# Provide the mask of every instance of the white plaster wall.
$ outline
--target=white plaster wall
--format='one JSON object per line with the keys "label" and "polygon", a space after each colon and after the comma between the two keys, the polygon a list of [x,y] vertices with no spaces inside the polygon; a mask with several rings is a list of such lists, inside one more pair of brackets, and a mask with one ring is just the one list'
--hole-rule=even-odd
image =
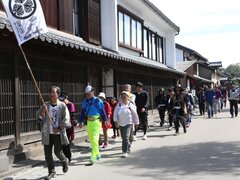
{"label": "white plaster wall", "polygon": [[118,34],[117,15],[117,0],[101,0],[101,24],[102,46],[113,50],[116,51],[118,51]]}
{"label": "white plaster wall", "polygon": [[176,68],[176,55],[175,40],[175,36],[174,32],[169,32],[166,37],[166,65],[172,68]]}

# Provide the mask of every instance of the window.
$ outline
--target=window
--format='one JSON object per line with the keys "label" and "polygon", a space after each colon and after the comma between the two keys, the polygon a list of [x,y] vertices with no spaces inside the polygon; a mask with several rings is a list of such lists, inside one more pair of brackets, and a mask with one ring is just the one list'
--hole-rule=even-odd
{"label": "window", "polygon": [[143,48],[142,45],[142,40],[143,36],[142,27],[142,20],[141,20],[137,17],[121,7],[119,7],[118,18],[118,38],[119,44],[123,46],[137,51],[141,51],[141,53]]}
{"label": "window", "polygon": [[74,0],[74,31],[75,35],[81,37],[86,41],[94,44],[99,45],[101,44],[101,31],[100,12],[100,0],[87,0],[89,1],[83,0]]}
{"label": "window", "polygon": [[132,32],[131,30],[132,38],[132,47],[137,48],[137,24],[135,20],[132,20]]}
{"label": "window", "polygon": [[137,22],[137,47],[138,49],[142,49],[142,24],[139,22]]}
{"label": "window", "polygon": [[150,30],[146,28],[144,28],[144,57],[148,58],[152,60],[157,61],[161,63],[164,63],[164,39],[155,33]]}
{"label": "window", "polygon": [[148,33],[146,29],[144,29],[144,56],[147,57],[149,56],[149,54],[148,51],[149,53],[148,48]]}
{"label": "window", "polygon": [[124,20],[123,15],[123,13],[119,13],[119,41],[120,43],[124,43],[124,25],[123,22],[124,24],[123,18]]}
{"label": "window", "polygon": [[130,33],[131,29],[130,24],[130,17],[128,15],[124,14],[124,44],[129,45],[130,47],[131,38],[130,40],[131,36]]}

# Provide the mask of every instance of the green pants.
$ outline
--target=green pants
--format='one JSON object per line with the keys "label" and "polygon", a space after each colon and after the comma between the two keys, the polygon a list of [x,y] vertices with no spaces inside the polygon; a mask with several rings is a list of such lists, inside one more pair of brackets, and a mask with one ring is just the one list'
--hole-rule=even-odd
{"label": "green pants", "polygon": [[101,126],[101,122],[98,120],[94,120],[96,121],[88,121],[87,124],[87,129],[88,137],[90,141],[92,148],[91,158],[92,160],[96,160],[99,155],[100,157],[99,146],[99,140],[100,132],[102,127]]}

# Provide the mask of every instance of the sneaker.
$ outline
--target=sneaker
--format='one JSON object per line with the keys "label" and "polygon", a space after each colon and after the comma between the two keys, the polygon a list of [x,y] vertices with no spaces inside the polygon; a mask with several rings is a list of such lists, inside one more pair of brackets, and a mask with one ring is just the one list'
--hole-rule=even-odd
{"label": "sneaker", "polygon": [[66,173],[68,170],[68,159],[67,161],[63,163],[62,168],[63,166],[63,173]]}
{"label": "sneaker", "polygon": [[143,140],[147,140],[147,135],[144,135],[143,138]]}
{"label": "sneaker", "polygon": [[122,158],[127,158],[128,157],[128,153],[123,153]]}
{"label": "sneaker", "polygon": [[98,155],[96,159],[98,161],[102,160],[101,159],[101,155]]}
{"label": "sneaker", "polygon": [[175,136],[178,136],[179,134],[179,132],[177,132],[176,131]]}
{"label": "sneaker", "polygon": [[168,131],[172,131],[173,127],[169,127],[168,130]]}
{"label": "sneaker", "polygon": [[89,161],[90,164],[94,164],[96,161],[96,159],[91,158]]}
{"label": "sneaker", "polygon": [[116,139],[116,135],[114,135],[113,134],[112,139]]}
{"label": "sneaker", "polygon": [[184,133],[187,133],[187,131],[188,130],[184,129]]}
{"label": "sneaker", "polygon": [[102,148],[107,148],[108,146],[107,142],[106,144],[105,142]]}
{"label": "sneaker", "polygon": [[53,173],[49,173],[49,174],[46,178],[45,176],[45,180],[49,180],[56,177],[56,172],[51,172]]}
{"label": "sneaker", "polygon": [[137,141],[137,136],[135,134],[133,137],[133,141]]}

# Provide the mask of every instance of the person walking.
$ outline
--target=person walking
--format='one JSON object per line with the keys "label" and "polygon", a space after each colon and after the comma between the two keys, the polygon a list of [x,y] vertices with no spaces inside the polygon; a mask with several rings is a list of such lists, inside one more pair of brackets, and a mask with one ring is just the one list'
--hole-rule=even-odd
{"label": "person walking", "polygon": [[115,97],[111,97],[113,98],[110,98],[110,104],[112,113],[111,114],[111,121],[113,132],[112,140],[113,139],[117,139],[115,138],[120,136],[119,129],[120,128],[117,128],[113,119],[113,116],[115,108],[117,104],[117,101]]}
{"label": "person walking", "polygon": [[[135,102],[136,98],[135,94],[132,94],[132,88],[130,84],[125,84],[123,87],[123,91],[125,91],[129,92],[129,101],[135,105],[136,105]],[[131,129],[130,138],[130,144],[132,147],[133,141],[136,141],[137,139],[137,138],[134,134],[134,132],[136,128],[134,125],[134,123]]]}
{"label": "person walking", "polygon": [[207,90],[206,93],[206,100],[208,112],[208,118],[209,118],[213,117],[214,113],[214,99],[216,95],[215,92],[211,87],[211,85],[209,85]]}
{"label": "person walking", "polygon": [[165,118],[166,109],[167,99],[165,95],[164,90],[163,88],[162,88],[158,90],[158,94],[155,98],[155,106],[158,110],[160,119],[160,126],[161,128],[164,124]]}
{"label": "person walking", "polygon": [[69,141],[67,137],[66,128],[70,126],[70,117],[69,112],[65,103],[59,101],[58,99],[60,95],[61,91],[59,87],[55,86],[52,86],[49,91],[49,96],[50,100],[43,105],[42,105],[40,109],[37,113],[38,118],[38,122],[41,123],[42,139],[42,144],[44,145],[44,149],[45,159],[47,163],[48,171],[48,176],[44,179],[51,179],[55,177],[56,175],[52,152],[54,146],[54,153],[59,160],[61,161],[63,169],[63,173],[66,173],[68,170],[68,161],[62,150],[62,145],[68,145]]}
{"label": "person walking", "polygon": [[238,115],[238,106],[239,98],[240,94],[239,93],[236,89],[236,85],[233,83],[232,82],[231,90],[229,90],[229,95],[230,109],[230,113],[232,117],[233,119],[235,114],[235,117],[239,116]]}
{"label": "person walking", "polygon": [[121,100],[116,107],[114,111],[114,121],[117,127],[119,126],[121,134],[122,140],[122,148],[123,156],[121,157],[125,158],[128,157],[128,152],[130,152],[130,136],[132,125],[138,125],[139,123],[139,119],[137,114],[135,105],[129,101],[129,92],[125,91],[124,90],[121,94]]}
{"label": "person walking", "polygon": [[200,89],[197,96],[198,96],[198,100],[200,115],[202,115],[200,116],[205,115],[205,111],[206,99],[205,92],[203,88],[200,88]]}
{"label": "person walking", "polygon": [[173,115],[171,114],[173,106],[173,100],[174,90],[171,88],[169,88],[167,98],[166,96],[167,100],[167,110],[168,116],[169,126],[168,130],[171,131],[173,127]]}
{"label": "person walking", "polygon": [[80,123],[79,127],[82,128],[84,124],[86,124],[87,134],[88,132],[88,137],[90,141],[92,149],[90,161],[89,162],[93,165],[96,161],[101,159],[101,156],[99,150],[99,137],[101,129],[102,129],[101,118],[104,120],[106,127],[108,126],[108,118],[104,109],[104,105],[102,101],[98,98],[94,96],[94,88],[90,85],[88,85],[85,89],[85,93],[86,97],[83,102],[82,105],[82,110],[80,116]]}
{"label": "person walking", "polygon": [[185,96],[182,92],[182,89],[180,84],[177,84],[175,87],[175,92],[172,98],[173,103],[172,104],[173,107],[170,109],[172,109],[171,113],[174,119],[174,122],[176,133],[177,136],[179,133],[180,123],[181,123],[185,134],[186,132],[187,134],[186,125],[186,115],[187,113],[185,100]]}
{"label": "person walking", "polygon": [[[148,112],[149,100],[149,96],[147,92],[143,90],[143,83],[139,82],[136,85],[136,92],[134,93],[136,97],[135,104],[136,102],[138,117],[139,115],[140,125],[142,126],[144,135],[143,136],[143,140],[147,140],[147,135],[146,135],[148,127]],[[138,128],[136,128],[135,131],[134,135],[136,136]]]}
{"label": "person walking", "polygon": [[189,127],[190,127],[191,122],[192,118],[193,110],[195,106],[194,98],[191,92],[186,88],[187,89],[184,89],[183,93],[185,97],[184,97],[187,110],[187,117],[186,115],[187,122],[186,126]]}
{"label": "person walking", "polygon": [[73,103],[68,100],[68,93],[64,92],[62,92],[59,98],[59,100],[65,103],[67,107],[70,114],[70,119],[71,127],[67,128],[66,131],[68,139],[70,143],[67,145],[62,146],[63,152],[65,154],[66,158],[68,158],[70,164],[72,157],[72,155],[70,145],[74,139],[74,128],[77,124],[75,120],[75,116],[74,115],[75,111],[75,107]]}
{"label": "person walking", "polygon": [[216,86],[215,89],[215,98],[214,99],[215,103],[214,101],[215,107],[214,108],[215,114],[222,112],[221,111],[221,105],[222,93],[218,86]]}
{"label": "person walking", "polygon": [[103,130],[104,140],[103,148],[107,148],[108,146],[108,129],[112,127],[111,124],[111,118],[112,112],[110,104],[106,101],[106,97],[105,93],[101,92],[98,96],[102,101],[104,105],[104,109],[106,113],[107,119],[108,117],[108,123],[106,127],[104,120],[105,119],[101,119],[102,125]]}
{"label": "person walking", "polygon": [[221,88],[222,95],[221,108],[222,110],[224,106],[225,109],[226,107],[226,105],[228,96],[228,92],[226,87],[225,86]]}

